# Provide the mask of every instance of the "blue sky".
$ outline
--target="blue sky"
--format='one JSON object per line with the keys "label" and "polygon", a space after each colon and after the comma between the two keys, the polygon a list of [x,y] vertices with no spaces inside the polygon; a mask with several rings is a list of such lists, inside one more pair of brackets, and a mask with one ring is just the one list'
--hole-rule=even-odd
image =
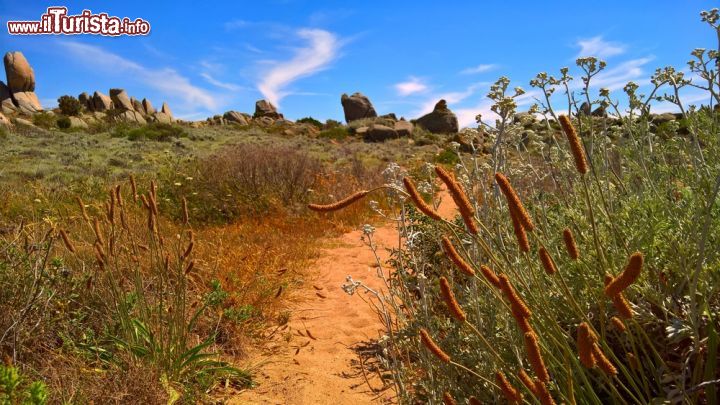
{"label": "blue sky", "polygon": [[[44,105],[53,105],[59,95],[122,87],[137,98],[148,97],[156,106],[167,100],[177,117],[200,119],[229,110],[252,112],[256,99],[271,99],[288,118],[343,119],[340,94],[360,91],[369,96],[380,114],[392,112],[412,119],[430,110],[438,98],[446,98],[463,125],[470,125],[477,112],[489,117],[486,95],[489,85],[502,75],[512,78],[512,85],[530,91],[529,80],[540,70],[553,74],[566,65],[579,77],[574,61],[577,56],[597,55],[608,62],[608,70],[598,82],[618,92],[629,79],[643,84],[657,67],[672,65],[683,70],[693,48],[717,46],[714,34],[699,19],[699,12],[719,5],[717,1],[605,1],[601,2],[449,1],[381,1],[347,2],[283,0],[216,2],[160,2],[131,0],[120,2],[69,2],[0,1],[1,51],[21,50],[35,69],[38,95]],[[51,36],[10,36],[4,27],[6,20],[35,20],[51,5],[67,6],[70,14],[78,14],[85,9],[133,19],[140,16],[151,23],[152,32],[148,37]],[[698,94],[688,91],[687,101],[702,102]],[[531,104],[533,92],[523,99]]]}

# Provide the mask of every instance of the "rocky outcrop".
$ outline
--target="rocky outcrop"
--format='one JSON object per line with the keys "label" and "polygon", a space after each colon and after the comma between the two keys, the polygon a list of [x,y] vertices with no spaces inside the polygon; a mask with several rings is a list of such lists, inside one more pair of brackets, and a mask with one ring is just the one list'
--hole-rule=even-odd
{"label": "rocky outcrop", "polygon": [[147,122],[143,116],[143,115],[133,110],[126,110],[116,117],[119,120],[132,123],[142,124],[146,124]]}
{"label": "rocky outcrop", "polygon": [[130,100],[134,110],[146,116],[146,112],[141,102],[135,98],[130,96]]}
{"label": "rocky outcrop", "polygon": [[92,111],[94,107],[92,102],[92,98],[91,98],[86,91],[78,95],[78,100],[84,108],[88,109],[88,110]]}
{"label": "rocky outcrop", "polygon": [[93,106],[93,111],[103,112],[114,109],[113,103],[110,97],[98,91],[95,91],[92,98]]}
{"label": "rocky outcrop", "polygon": [[241,113],[237,111],[227,111],[223,116],[224,121],[230,123],[235,123],[244,126],[248,125],[248,121],[245,116]]}
{"label": "rocky outcrop", "polygon": [[3,113],[13,113],[17,111],[17,109],[12,99],[10,89],[6,86],[4,82],[0,81],[0,107]]}
{"label": "rocky outcrop", "polygon": [[[7,81],[7,88],[10,94],[12,103],[20,113],[27,114],[33,114],[43,110],[38,98],[34,92],[35,88],[35,76],[32,68],[24,56],[21,52],[7,52],[4,57],[4,64]],[[6,98],[4,98],[4,111],[9,112],[12,108]]]}
{"label": "rocky outcrop", "polygon": [[441,99],[435,106],[433,111],[419,118],[414,122],[418,125],[433,133],[457,133],[459,128],[458,121],[456,115],[448,108],[445,100]]}
{"label": "rocky outcrop", "polygon": [[143,98],[142,103],[142,105],[146,115],[153,115],[156,111],[152,105],[150,101],[145,98]]}
{"label": "rocky outcrop", "polygon": [[155,112],[152,116],[152,120],[155,122],[163,123],[167,123],[168,124],[173,122],[173,120],[172,116],[165,113],[161,111],[162,112]]}
{"label": "rocky outcrop", "polygon": [[161,111],[162,113],[167,115],[170,119],[172,121],[174,120],[172,112],[169,106],[166,102],[163,102],[162,106],[161,107]]}
{"label": "rocky outcrop", "polygon": [[414,127],[412,123],[409,122],[402,119],[401,119],[394,124],[394,129],[400,137],[409,137],[412,135]]}
{"label": "rocky outcrop", "polygon": [[394,139],[399,137],[399,136],[396,130],[390,127],[384,125],[378,124],[372,124],[363,134],[364,140],[370,142],[380,142],[385,141],[389,139]]}
{"label": "rocky outcrop", "polygon": [[13,92],[12,96],[19,111],[22,113],[29,115],[37,113],[43,111],[42,107],[38,98],[36,94],[32,91],[28,91],[24,92]]}
{"label": "rocky outcrop", "polygon": [[10,120],[1,112],[0,113],[0,126],[7,127],[5,128],[10,128],[13,126]]}
{"label": "rocky outcrop", "polygon": [[110,97],[113,103],[115,109],[123,110],[127,111],[130,110],[135,111],[130,98],[127,93],[124,89],[115,88],[110,90]]}
{"label": "rocky outcrop", "polygon": [[283,115],[279,113],[274,105],[269,102],[265,100],[258,100],[255,105],[255,110],[253,118],[264,117],[268,117],[274,119],[284,119]]}
{"label": "rocky outcrop", "polygon": [[86,129],[89,127],[88,125],[85,121],[78,117],[73,116],[69,116],[68,118],[70,123],[70,128]]}
{"label": "rocky outcrop", "polygon": [[341,99],[341,103],[343,107],[346,122],[349,123],[353,121],[365,118],[373,118],[378,116],[370,100],[364,95],[361,93],[357,92],[349,96],[346,94],[342,94]]}
{"label": "rocky outcrop", "polygon": [[7,52],[4,57],[4,65],[9,89],[12,93],[19,92],[35,92],[35,76],[32,68],[24,56],[21,52]]}

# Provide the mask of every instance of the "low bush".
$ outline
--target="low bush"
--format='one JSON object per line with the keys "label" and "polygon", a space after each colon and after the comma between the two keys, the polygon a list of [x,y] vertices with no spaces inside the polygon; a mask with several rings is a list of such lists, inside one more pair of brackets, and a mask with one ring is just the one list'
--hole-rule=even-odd
{"label": "low bush", "polygon": [[79,100],[72,96],[66,95],[62,95],[58,100],[58,105],[60,110],[62,114],[69,116],[78,116],[82,110],[82,106]]}
{"label": "low bush", "polygon": [[179,138],[187,137],[187,133],[181,126],[165,123],[152,123],[141,126],[134,126],[130,124],[122,124],[122,123],[115,126],[112,131],[112,136],[117,137],[123,137],[133,141],[141,140],[160,141],[168,141]]}

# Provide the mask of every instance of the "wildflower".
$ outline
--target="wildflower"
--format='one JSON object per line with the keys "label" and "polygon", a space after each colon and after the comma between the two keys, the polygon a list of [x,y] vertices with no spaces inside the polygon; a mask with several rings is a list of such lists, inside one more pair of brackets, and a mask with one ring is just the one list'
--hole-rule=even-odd
{"label": "wildflower", "polygon": [[526,332],[524,335],[526,352],[527,352],[529,362],[532,366],[533,370],[540,381],[547,382],[550,378],[547,370],[538,344],[537,335],[533,332]]}
{"label": "wildflower", "polygon": [[331,204],[326,205],[314,204],[309,204],[308,208],[314,211],[321,212],[330,212],[339,210],[348,206],[361,199],[367,195],[370,192],[366,190],[362,190],[355,193],[344,199]]}
{"label": "wildflower", "polygon": [[511,305],[511,311],[516,320],[530,317],[532,313],[523,300],[516,292],[506,275],[502,274],[498,277],[499,279],[500,287]]}
{"label": "wildflower", "polygon": [[420,329],[420,334],[421,340],[424,346],[437,357],[442,361],[446,363],[450,362],[451,359],[449,355],[444,352],[433,340],[425,329]]}
{"label": "wildflower", "polygon": [[589,326],[586,322],[582,322],[577,329],[577,342],[579,358],[582,364],[587,368],[593,368],[596,364],[596,360],[593,354],[592,350],[594,343],[594,335]]}
{"label": "wildflower", "polygon": [[510,214],[514,232],[518,241],[520,251],[524,253],[528,253],[530,251],[530,247],[527,235],[525,229],[522,225],[515,210],[510,207]]}
{"label": "wildflower", "polygon": [[568,140],[575,163],[576,168],[579,173],[584,174],[588,173],[588,166],[585,154],[585,152],[577,133],[568,116],[562,115],[558,117],[559,122],[563,129]]}
{"label": "wildflower", "polygon": [[625,289],[637,279],[642,269],[643,261],[643,256],[641,252],[636,252],[631,255],[628,263],[623,272],[612,280],[605,288],[604,292],[607,297],[612,297],[623,291]]}
{"label": "wildflower", "polygon": [[[621,292],[610,298],[614,306],[621,318],[625,319],[629,319],[633,317],[633,311],[631,308],[629,303],[622,292]],[[609,274],[606,274],[604,281],[606,287],[613,281],[613,277]]]}
{"label": "wildflower", "polygon": [[476,234],[480,231],[474,221],[474,209],[462,187],[452,175],[440,166],[436,166],[435,170],[438,176],[446,185],[450,194],[459,210],[464,222],[470,233]]}
{"label": "wildflower", "polygon": [[549,392],[545,383],[541,381],[536,378],[535,383],[537,394],[536,394],[542,405],[554,405],[555,402]]}
{"label": "wildflower", "polygon": [[545,270],[548,275],[552,275],[556,273],[557,269],[555,264],[553,260],[544,246],[540,246],[539,253],[540,259]]}
{"label": "wildflower", "polygon": [[607,374],[611,375],[615,375],[619,372],[617,370],[607,357],[605,355],[597,343],[593,344],[593,355],[597,361],[597,365]]}
{"label": "wildflower", "polygon": [[457,301],[447,279],[444,277],[440,277],[440,285],[441,291],[443,298],[451,313],[458,321],[463,322],[466,320],[466,315]]}
{"label": "wildflower", "polygon": [[440,220],[442,219],[438,213],[430,206],[427,204],[417,190],[412,180],[408,177],[404,177],[403,182],[408,193],[415,204],[419,210],[429,217],[436,220]]}
{"label": "wildflower", "polygon": [[449,239],[444,235],[441,241],[443,247],[446,254],[451,260],[462,272],[471,277],[475,275],[474,269],[462,258],[453,245]]}
{"label": "wildflower", "polygon": [[500,281],[498,277],[492,269],[485,265],[481,265],[480,268],[481,271],[488,282],[497,288],[501,288],[500,283]]}
{"label": "wildflower", "polygon": [[619,332],[625,332],[627,328],[626,327],[624,323],[617,317],[612,317],[611,320],[611,322]]}
{"label": "wildflower", "polygon": [[496,381],[498,385],[501,389],[507,401],[512,404],[519,404],[522,400],[522,396],[520,392],[514,387],[510,383],[505,376],[501,371],[496,371]]}
{"label": "wildflower", "polygon": [[456,405],[457,403],[450,393],[446,391],[443,395],[443,404],[446,405]]}
{"label": "wildflower", "polygon": [[76,250],[73,244],[69,238],[65,230],[61,229],[60,228],[59,233],[68,251],[72,252],[70,253],[74,253],[77,251]]}
{"label": "wildflower", "polygon": [[495,174],[495,179],[501,190],[505,196],[511,211],[514,209],[518,219],[526,231],[531,231],[534,229],[534,225],[527,211],[506,176],[499,172]]}
{"label": "wildflower", "polygon": [[537,388],[534,381],[531,378],[524,369],[521,368],[518,373],[518,377],[525,386],[536,396],[537,396]]}
{"label": "wildflower", "polygon": [[563,238],[565,243],[566,249],[570,258],[577,261],[579,258],[579,253],[573,234],[569,228],[565,228],[563,231]]}

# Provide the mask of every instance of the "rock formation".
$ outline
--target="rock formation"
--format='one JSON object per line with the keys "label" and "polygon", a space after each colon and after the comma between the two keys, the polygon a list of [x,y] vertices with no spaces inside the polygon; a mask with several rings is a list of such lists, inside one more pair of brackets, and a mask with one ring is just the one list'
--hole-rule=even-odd
{"label": "rock formation", "polygon": [[255,105],[255,112],[252,118],[267,117],[274,119],[283,119],[283,115],[279,113],[274,105],[269,102],[265,100],[258,100]]}
{"label": "rock formation", "polygon": [[346,122],[349,123],[353,121],[365,118],[373,118],[378,116],[370,100],[364,95],[361,93],[357,92],[349,96],[346,94],[342,94],[341,99],[341,103],[343,107]]}
{"label": "rock formation", "polygon": [[435,106],[433,111],[417,119],[415,123],[420,126],[433,133],[457,133],[459,128],[458,121],[456,115],[448,108],[445,100],[441,99]]}

